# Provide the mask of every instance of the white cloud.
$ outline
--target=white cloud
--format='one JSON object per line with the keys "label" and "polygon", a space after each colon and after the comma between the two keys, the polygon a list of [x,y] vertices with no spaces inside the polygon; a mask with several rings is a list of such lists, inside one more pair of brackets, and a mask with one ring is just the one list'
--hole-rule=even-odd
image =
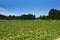
{"label": "white cloud", "polygon": [[10,15],[16,15],[16,13],[6,12],[0,12],[0,14],[7,15],[7,16]]}
{"label": "white cloud", "polygon": [[7,16],[10,15],[16,15],[18,14],[8,11],[7,10],[7,9],[0,7],[0,14],[7,15]]}
{"label": "white cloud", "polygon": [[0,11],[3,11],[7,9],[4,8],[0,7]]}

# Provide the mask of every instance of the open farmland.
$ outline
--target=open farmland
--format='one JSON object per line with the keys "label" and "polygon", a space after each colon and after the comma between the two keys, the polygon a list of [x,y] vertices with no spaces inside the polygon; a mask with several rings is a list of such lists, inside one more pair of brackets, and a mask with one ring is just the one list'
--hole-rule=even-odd
{"label": "open farmland", "polygon": [[37,21],[27,20],[8,20],[10,21],[4,20],[6,21],[2,20],[4,21],[0,21],[0,40],[54,40],[56,38],[60,37],[60,21],[58,20],[41,20]]}

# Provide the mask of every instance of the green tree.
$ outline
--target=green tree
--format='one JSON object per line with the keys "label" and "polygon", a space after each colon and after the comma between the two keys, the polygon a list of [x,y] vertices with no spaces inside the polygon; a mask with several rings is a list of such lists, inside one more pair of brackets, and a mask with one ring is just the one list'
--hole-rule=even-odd
{"label": "green tree", "polygon": [[1,14],[0,15],[0,19],[6,19],[6,16]]}
{"label": "green tree", "polygon": [[35,19],[35,15],[29,14],[25,15],[27,14],[24,14],[19,17],[22,19],[28,20],[27,19],[29,20],[34,19]]}
{"label": "green tree", "polygon": [[48,18],[55,19],[60,19],[60,11],[55,9],[51,9],[49,12],[48,16],[50,17]]}

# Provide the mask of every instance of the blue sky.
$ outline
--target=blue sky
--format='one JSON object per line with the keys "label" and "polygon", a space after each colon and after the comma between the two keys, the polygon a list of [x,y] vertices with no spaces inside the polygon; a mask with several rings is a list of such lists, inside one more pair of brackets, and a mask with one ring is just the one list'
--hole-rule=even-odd
{"label": "blue sky", "polygon": [[16,15],[29,14],[33,14],[37,16],[37,17],[41,15],[48,15],[48,13],[51,8],[60,9],[60,0],[0,0],[0,14],[9,15]]}

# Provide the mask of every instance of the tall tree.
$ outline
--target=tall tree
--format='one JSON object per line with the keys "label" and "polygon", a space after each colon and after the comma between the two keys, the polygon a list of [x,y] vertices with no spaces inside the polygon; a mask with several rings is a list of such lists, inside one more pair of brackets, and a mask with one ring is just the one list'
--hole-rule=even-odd
{"label": "tall tree", "polygon": [[48,16],[50,17],[48,18],[55,19],[60,19],[60,11],[55,9],[51,9],[49,12]]}

